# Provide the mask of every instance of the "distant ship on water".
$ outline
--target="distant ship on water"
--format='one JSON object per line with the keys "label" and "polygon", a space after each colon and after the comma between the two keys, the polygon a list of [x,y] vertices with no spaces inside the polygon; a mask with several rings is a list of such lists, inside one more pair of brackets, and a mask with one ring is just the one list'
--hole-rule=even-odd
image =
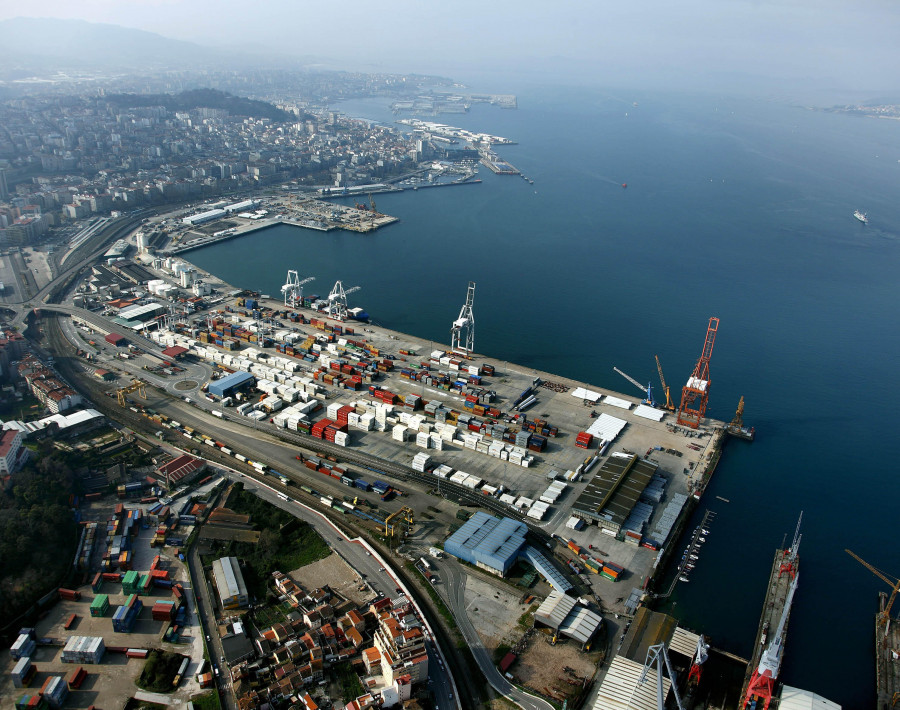
{"label": "distant ship on water", "polygon": [[862,212],[858,209],[854,211],[853,216],[863,224],[868,224],[868,219],[866,213]]}

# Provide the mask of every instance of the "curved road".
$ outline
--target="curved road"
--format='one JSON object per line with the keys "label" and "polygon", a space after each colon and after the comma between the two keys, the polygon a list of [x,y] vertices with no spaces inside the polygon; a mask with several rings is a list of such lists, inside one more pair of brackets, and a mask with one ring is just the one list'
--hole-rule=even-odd
{"label": "curved road", "polygon": [[438,593],[445,599],[470,650],[484,676],[495,690],[513,701],[526,710],[555,710],[554,706],[546,701],[521,690],[506,679],[494,664],[490,654],[484,647],[477,632],[467,614],[465,598],[466,575],[461,566],[449,557],[429,562],[439,570],[444,580],[444,584],[437,586]]}

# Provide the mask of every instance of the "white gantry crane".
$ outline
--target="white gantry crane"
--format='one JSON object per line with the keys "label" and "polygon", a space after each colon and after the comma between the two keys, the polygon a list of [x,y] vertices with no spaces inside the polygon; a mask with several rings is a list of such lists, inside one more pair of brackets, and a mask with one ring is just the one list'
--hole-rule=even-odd
{"label": "white gantry crane", "polygon": [[613,369],[643,392],[645,394],[645,398],[642,403],[651,406],[655,408],[657,406],[653,396],[651,382],[645,387],[636,380],[615,366]]}
{"label": "white gantry crane", "polygon": [[678,710],[685,710],[677,689],[677,679],[674,672],[664,643],[649,646],[643,670],[638,682],[638,686],[643,685],[647,679],[649,669],[655,664],[657,679],[657,704],[658,710],[664,710],[665,704],[663,677],[663,665],[667,668]]}
{"label": "white gantry crane", "polygon": [[475,282],[469,282],[468,287],[466,301],[460,312],[459,316],[453,323],[451,330],[451,350],[468,358],[474,353],[474,341],[475,325],[473,309],[475,286]]}
{"label": "white gantry crane", "polygon": [[343,286],[342,281],[338,280],[335,284],[331,292],[328,297],[329,304],[328,309],[328,313],[331,318],[341,321],[345,321],[348,315],[347,300],[348,295],[360,290],[361,286],[355,286],[345,290]]}
{"label": "white gantry crane", "polygon": [[302,286],[314,280],[316,277],[308,277],[301,280],[296,270],[288,270],[287,277],[285,284],[280,288],[284,297],[284,306],[292,308],[296,308],[298,304],[302,301]]}

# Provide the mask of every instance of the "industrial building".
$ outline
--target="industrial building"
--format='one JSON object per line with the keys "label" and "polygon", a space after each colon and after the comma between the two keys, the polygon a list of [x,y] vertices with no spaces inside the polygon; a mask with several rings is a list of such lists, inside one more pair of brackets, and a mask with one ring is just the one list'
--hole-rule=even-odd
{"label": "industrial building", "polygon": [[596,523],[603,531],[613,535],[618,534],[649,483],[657,471],[657,464],[634,455],[628,456],[614,455],[609,457],[572,506],[572,514],[590,523]]}
{"label": "industrial building", "polygon": [[193,226],[214,220],[224,216],[227,212],[223,209],[214,209],[183,218],[181,223]]}
{"label": "industrial building", "polygon": [[247,589],[236,557],[223,557],[213,562],[213,576],[223,609],[234,609],[248,606],[249,600]]}
{"label": "industrial building", "polygon": [[206,469],[206,461],[196,458],[187,454],[183,454],[158,467],[155,473],[157,478],[170,487],[188,482]]}
{"label": "industrial building", "polygon": [[242,212],[255,207],[259,204],[256,200],[250,199],[227,205],[224,208],[224,212],[229,214],[237,212]]}
{"label": "industrial building", "polygon": [[208,390],[209,394],[222,398],[232,395],[243,388],[251,386],[255,381],[254,376],[245,371],[236,371],[215,381],[211,381],[208,386]]}
{"label": "industrial building", "polygon": [[444,551],[462,560],[499,576],[505,576],[516,561],[520,558],[532,565],[548,582],[555,589],[564,593],[573,587],[556,568],[551,561],[536,548],[526,544],[527,524],[508,518],[497,518],[479,510],[462,526],[445,541]]}
{"label": "industrial building", "polygon": [[479,510],[463,525],[445,541],[444,549],[447,553],[487,571],[500,576],[505,576],[516,560],[526,541],[527,524],[508,518],[497,518]]}
{"label": "industrial building", "polygon": [[113,321],[131,328],[139,327],[144,323],[158,316],[166,313],[168,309],[165,305],[155,302],[151,302],[140,305],[134,305],[120,310],[117,316]]}
{"label": "industrial building", "polygon": [[561,592],[554,589],[542,603],[534,614],[534,627],[539,628],[552,628],[556,634],[570,638],[580,643],[583,647],[587,647],[595,634],[601,628],[603,620],[601,616],[582,605],[575,599]]}

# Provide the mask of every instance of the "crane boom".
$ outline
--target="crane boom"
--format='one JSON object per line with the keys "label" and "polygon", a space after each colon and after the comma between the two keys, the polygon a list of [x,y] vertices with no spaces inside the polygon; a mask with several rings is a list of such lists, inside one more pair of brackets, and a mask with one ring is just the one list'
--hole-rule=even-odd
{"label": "crane boom", "polygon": [[657,355],[655,358],[661,385],[666,398],[665,408],[670,411],[674,411],[675,407],[671,400],[669,387],[666,383],[660,361]]}
{"label": "crane boom", "polygon": [[900,588],[900,579],[894,580],[889,577],[872,565],[868,563],[849,549],[844,551],[856,560],[883,581],[892,587],[892,591],[887,604],[882,612],[880,612],[880,618],[879,622],[886,627],[890,617],[890,611]]}
{"label": "crane boom", "polygon": [[651,385],[649,383],[646,387],[642,385],[636,380],[628,375],[617,367],[614,367],[614,370],[634,385],[645,394],[645,398],[642,403],[655,407],[656,404],[653,398]]}

